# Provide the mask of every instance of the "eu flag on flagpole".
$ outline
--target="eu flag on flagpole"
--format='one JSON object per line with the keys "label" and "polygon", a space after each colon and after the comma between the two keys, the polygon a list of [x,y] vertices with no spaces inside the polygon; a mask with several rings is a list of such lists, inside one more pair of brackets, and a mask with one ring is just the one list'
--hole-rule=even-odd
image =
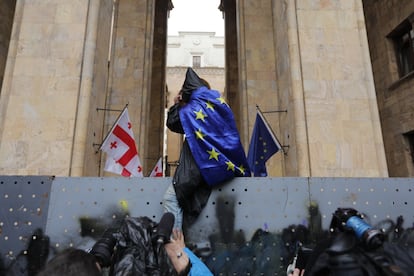
{"label": "eu flag on flagpole", "polygon": [[282,148],[276,137],[264,117],[260,110],[258,108],[256,118],[248,153],[247,160],[251,170],[255,177],[263,177],[267,176],[267,172],[265,163],[270,157],[282,149]]}

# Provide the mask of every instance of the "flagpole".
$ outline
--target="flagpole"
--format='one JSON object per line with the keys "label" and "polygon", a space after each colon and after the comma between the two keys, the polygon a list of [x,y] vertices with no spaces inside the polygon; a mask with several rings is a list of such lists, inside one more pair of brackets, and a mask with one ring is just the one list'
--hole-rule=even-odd
{"label": "flagpole", "polygon": [[111,131],[108,131],[105,137],[100,145],[99,150],[101,150],[102,146],[105,142],[108,137],[118,123],[120,119],[126,110],[128,106],[128,104],[126,104],[124,108],[123,108],[121,112],[118,116],[115,122],[112,126],[110,130]]}
{"label": "flagpole", "polygon": [[277,142],[279,147],[284,154],[285,154],[284,148],[283,147],[277,137],[274,133],[268,122],[264,116],[258,105],[256,103],[256,109],[257,107],[258,114],[262,119],[264,121],[265,125],[269,132],[272,136],[273,139]]}

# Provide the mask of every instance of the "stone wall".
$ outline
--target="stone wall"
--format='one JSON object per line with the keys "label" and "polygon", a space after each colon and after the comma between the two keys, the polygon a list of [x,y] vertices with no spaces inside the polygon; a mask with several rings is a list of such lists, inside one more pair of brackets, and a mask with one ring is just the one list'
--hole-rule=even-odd
{"label": "stone wall", "polygon": [[[148,137],[151,125],[150,123],[145,123],[152,121],[151,111],[149,103],[151,95],[148,93],[162,93],[159,87],[150,92],[151,86],[152,59],[153,47],[159,47],[154,42],[154,31],[155,1],[143,1],[121,0],[117,2],[113,30],[113,39],[109,72],[108,89],[105,107],[110,110],[121,110],[127,105],[137,148],[144,170],[148,169],[146,165],[147,155],[152,149],[146,144],[153,142],[156,148],[160,148],[158,142],[161,137]],[[107,133],[115,122],[120,113],[110,111],[106,113],[104,132]],[[101,163],[102,167],[106,159],[106,155],[102,155]],[[158,84],[162,86],[162,80],[158,80]],[[155,125],[159,125],[157,120]]]}
{"label": "stone wall", "polygon": [[[387,176],[387,171],[376,98],[373,82],[361,1],[305,1],[285,1],[284,8],[289,12],[289,34],[292,39],[289,45],[292,84],[289,98],[288,113],[292,112],[296,115],[285,122],[293,126],[295,140],[288,143],[297,147],[298,175],[305,176],[308,172],[310,176]],[[279,91],[279,94],[288,93],[289,90]],[[282,130],[290,127],[283,125]],[[309,162],[308,167],[302,162]],[[286,171],[295,171],[291,168]],[[308,154],[309,160],[305,159]]]}
{"label": "stone wall", "polygon": [[[118,0],[116,4],[112,41],[110,37],[111,0],[75,0],[65,4],[57,0],[51,0],[46,3],[42,1],[17,1],[13,30],[0,100],[0,174],[78,176],[102,174],[103,157],[97,152],[97,147],[120,113],[110,111],[119,110],[128,105],[137,147],[147,173],[162,153],[163,110],[166,105],[165,84],[166,11],[162,1]],[[282,144],[290,147],[285,155],[277,154],[268,161],[269,176],[325,176],[366,177],[387,176],[387,170],[367,42],[362,1],[313,1],[241,0],[224,2],[226,35],[225,40],[226,64],[225,94],[235,114],[243,144],[247,150],[256,116],[256,104],[262,110]],[[109,64],[105,53],[112,46]],[[98,107],[105,107],[106,112],[98,111]],[[285,113],[271,113],[285,109]],[[408,112],[403,115],[410,119]]]}
{"label": "stone wall", "polygon": [[95,16],[89,18],[94,18],[94,22],[88,23],[89,29],[89,39],[87,39],[88,51],[84,61],[85,68],[88,68],[88,87],[84,89],[85,93],[90,89],[90,98],[84,97],[79,108],[85,111],[84,116],[79,122],[78,137],[74,152],[79,159],[73,162],[78,167],[73,167],[70,175],[85,176],[94,176],[101,175],[101,168],[103,165],[103,153],[99,151],[99,147],[106,134],[105,121],[113,115],[120,114],[103,110],[108,108],[107,103],[110,92],[109,81],[112,58],[111,50],[113,46],[113,32],[112,19],[116,12],[117,7],[112,0],[100,1],[99,9],[95,10]]}
{"label": "stone wall", "polygon": [[413,110],[414,102],[414,74],[412,73],[403,78],[399,77],[396,57],[392,40],[387,37],[396,27],[414,13],[414,2],[409,0],[402,0],[386,1],[382,0],[380,1],[363,1],[364,6],[368,37],[377,97],[381,118],[382,128],[389,171],[389,175],[397,177],[404,176],[414,176],[414,165],[409,144],[403,134],[414,130]]}
{"label": "stone wall", "polygon": [[[277,110],[281,107],[279,101],[277,86],[276,66],[277,66],[274,29],[273,20],[274,18],[272,1],[263,0],[257,1],[246,0],[238,3],[237,10],[239,26],[237,36],[238,34],[239,84],[239,88],[237,92],[240,96],[241,115],[243,114],[241,122],[241,137],[247,149],[251,137],[256,117],[256,105],[264,112]],[[268,176],[284,176],[282,159],[283,155],[278,153],[267,162]],[[265,114],[266,119],[278,137],[279,131],[280,118],[278,113]]]}
{"label": "stone wall", "polygon": [[75,123],[78,116],[78,107],[83,74],[83,62],[85,47],[86,23],[88,19],[88,2],[77,0],[64,3],[57,1],[49,1],[45,3],[41,1],[17,1],[12,37],[0,100],[0,111],[6,115],[0,117],[1,134],[0,153],[0,174],[59,175],[69,175],[71,166],[75,133]]}

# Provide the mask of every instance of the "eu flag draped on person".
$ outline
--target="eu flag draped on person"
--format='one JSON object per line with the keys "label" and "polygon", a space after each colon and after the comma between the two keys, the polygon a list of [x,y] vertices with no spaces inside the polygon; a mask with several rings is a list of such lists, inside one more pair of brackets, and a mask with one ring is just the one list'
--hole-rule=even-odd
{"label": "eu flag draped on person", "polygon": [[181,121],[190,149],[204,179],[208,185],[213,186],[236,176],[250,176],[250,170],[247,162],[245,153],[240,140],[239,135],[232,112],[230,108],[218,91],[209,89],[205,85],[192,92],[191,99],[185,106],[181,107],[180,116]]}
{"label": "eu flag draped on person", "polygon": [[164,211],[173,213],[175,217],[175,228],[181,228],[183,220],[189,225],[195,221],[207,203],[213,187],[238,176],[251,176],[244,150],[241,144],[232,111],[218,91],[211,89],[207,81],[199,77],[192,69],[188,67],[184,82],[180,91],[174,99],[174,104],[168,110],[166,125],[168,129],[176,133],[184,134],[184,139],[177,167],[172,178],[172,182],[165,192],[163,200]]}
{"label": "eu flag draped on person", "polygon": [[249,166],[252,172],[255,177],[266,177],[267,175],[266,162],[269,158],[282,149],[282,148],[276,137],[259,109],[257,109],[256,119],[252,135],[247,158]]}

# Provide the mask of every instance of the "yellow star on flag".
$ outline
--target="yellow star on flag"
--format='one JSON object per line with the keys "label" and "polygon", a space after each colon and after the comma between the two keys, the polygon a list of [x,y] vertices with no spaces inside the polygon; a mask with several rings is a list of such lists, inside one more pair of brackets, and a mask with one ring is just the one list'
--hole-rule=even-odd
{"label": "yellow star on flag", "polygon": [[221,95],[219,98],[215,98],[222,104],[226,104],[227,105],[226,101],[225,100]]}
{"label": "yellow star on flag", "polygon": [[217,153],[213,147],[211,151],[206,151],[208,152],[210,156],[209,155],[209,160],[212,159],[216,159],[214,160],[218,161],[218,157],[220,154],[218,151]]}
{"label": "yellow star on flag", "polygon": [[214,104],[209,101],[208,102],[207,100],[206,105],[207,108],[212,110],[213,112],[214,110]]}
{"label": "yellow star on flag", "polygon": [[198,112],[194,111],[193,111],[196,115],[196,120],[199,119],[203,121],[203,123],[206,116],[207,118],[207,115],[203,113],[202,109],[201,108]]}
{"label": "yellow star on flag", "polygon": [[195,131],[196,138],[199,139],[204,140],[204,136],[205,136],[207,135],[203,133],[201,129],[199,129]]}
{"label": "yellow star on flag", "polygon": [[234,163],[230,162],[232,161],[228,161],[226,162],[227,166],[227,170],[230,170],[235,171],[235,167]]}
{"label": "yellow star on flag", "polygon": [[243,165],[240,165],[239,168],[238,168],[242,175],[246,174],[245,173],[245,169]]}

